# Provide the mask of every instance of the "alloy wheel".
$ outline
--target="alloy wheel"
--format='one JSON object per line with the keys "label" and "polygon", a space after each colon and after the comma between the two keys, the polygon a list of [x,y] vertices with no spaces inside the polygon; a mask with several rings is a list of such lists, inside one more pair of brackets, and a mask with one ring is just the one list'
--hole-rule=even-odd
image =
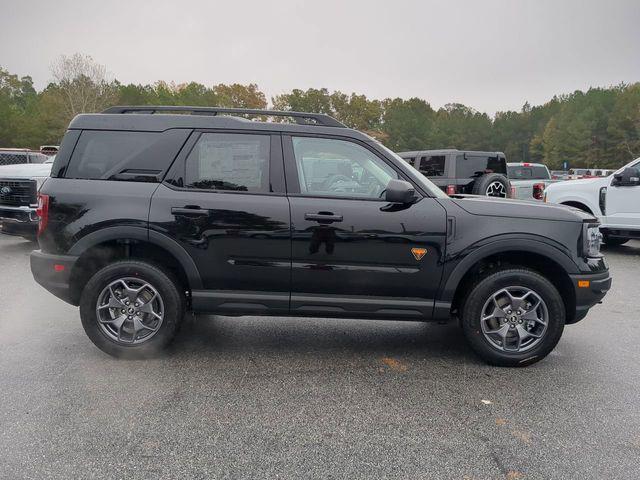
{"label": "alloy wheel", "polygon": [[158,291],[149,283],[138,278],[125,277],[113,281],[103,289],[98,298],[96,308],[97,319],[102,332],[110,338],[118,343],[131,345],[144,343],[153,337],[159,330],[164,320],[164,303]]}
{"label": "alloy wheel", "polygon": [[520,353],[531,349],[541,342],[547,330],[549,318],[548,308],[541,296],[529,288],[520,286],[514,286],[501,289],[496,292],[486,301],[482,310],[480,323],[483,335],[491,346],[501,351],[513,353]]}
{"label": "alloy wheel", "polygon": [[498,181],[494,181],[488,186],[486,190],[486,196],[496,197],[507,198],[507,190],[503,183]]}

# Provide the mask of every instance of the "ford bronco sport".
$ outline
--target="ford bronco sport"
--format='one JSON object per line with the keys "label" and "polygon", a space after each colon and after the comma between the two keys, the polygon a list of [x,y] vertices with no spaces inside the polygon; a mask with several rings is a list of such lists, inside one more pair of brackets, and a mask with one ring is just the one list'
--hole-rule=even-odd
{"label": "ford bronco sport", "polygon": [[[435,321],[458,320],[471,347],[485,360],[496,365],[524,366],[542,359],[557,345],[565,325],[579,321],[603,298],[611,283],[607,265],[599,250],[598,223],[591,215],[557,206],[481,197],[448,196],[400,158],[373,139],[322,114],[188,107],[112,107],[103,113],[78,115],[69,125],[49,178],[39,190],[39,250],[30,254],[33,277],[49,291],[78,308],[86,334],[101,349],[114,356],[145,357],[170,344],[186,311],[236,315],[278,315]],[[296,123],[267,121],[286,116]]]}

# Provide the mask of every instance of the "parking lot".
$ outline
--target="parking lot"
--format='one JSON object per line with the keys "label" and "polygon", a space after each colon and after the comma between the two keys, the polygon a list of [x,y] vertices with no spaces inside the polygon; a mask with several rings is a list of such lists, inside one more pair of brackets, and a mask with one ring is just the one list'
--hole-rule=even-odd
{"label": "parking lot", "polygon": [[381,321],[267,318],[188,317],[176,342],[165,357],[143,361],[121,361],[108,357],[90,343],[81,326],[77,309],[61,302],[33,282],[27,256],[34,245],[17,238],[0,236],[0,478],[321,478],[628,478],[640,471],[640,370],[638,351],[640,340],[639,292],[640,241],[606,252],[615,282],[611,293],[579,324],[567,327],[558,347],[547,359],[527,369],[504,369],[486,366],[468,351],[457,326]]}

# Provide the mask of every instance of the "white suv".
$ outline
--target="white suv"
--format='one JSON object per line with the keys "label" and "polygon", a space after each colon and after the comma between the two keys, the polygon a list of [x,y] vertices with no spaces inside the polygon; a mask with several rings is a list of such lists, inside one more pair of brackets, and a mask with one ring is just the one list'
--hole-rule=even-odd
{"label": "white suv", "polygon": [[545,201],[574,207],[593,214],[599,218],[605,243],[609,245],[621,245],[632,238],[640,238],[640,157],[607,177],[593,178],[567,181],[553,184],[548,186],[545,191]]}

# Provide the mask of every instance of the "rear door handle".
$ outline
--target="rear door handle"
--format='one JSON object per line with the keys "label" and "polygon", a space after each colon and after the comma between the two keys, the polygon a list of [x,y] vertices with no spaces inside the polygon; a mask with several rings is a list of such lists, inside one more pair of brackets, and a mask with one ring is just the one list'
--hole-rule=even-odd
{"label": "rear door handle", "polygon": [[311,221],[315,221],[324,223],[343,222],[343,216],[338,214],[334,214],[331,212],[319,212],[317,213],[306,213],[304,216],[305,220]]}
{"label": "rear door handle", "polygon": [[187,206],[183,207],[174,207],[170,210],[173,215],[191,216],[206,216],[210,214],[210,210],[206,209],[202,209],[201,207],[197,206]]}

